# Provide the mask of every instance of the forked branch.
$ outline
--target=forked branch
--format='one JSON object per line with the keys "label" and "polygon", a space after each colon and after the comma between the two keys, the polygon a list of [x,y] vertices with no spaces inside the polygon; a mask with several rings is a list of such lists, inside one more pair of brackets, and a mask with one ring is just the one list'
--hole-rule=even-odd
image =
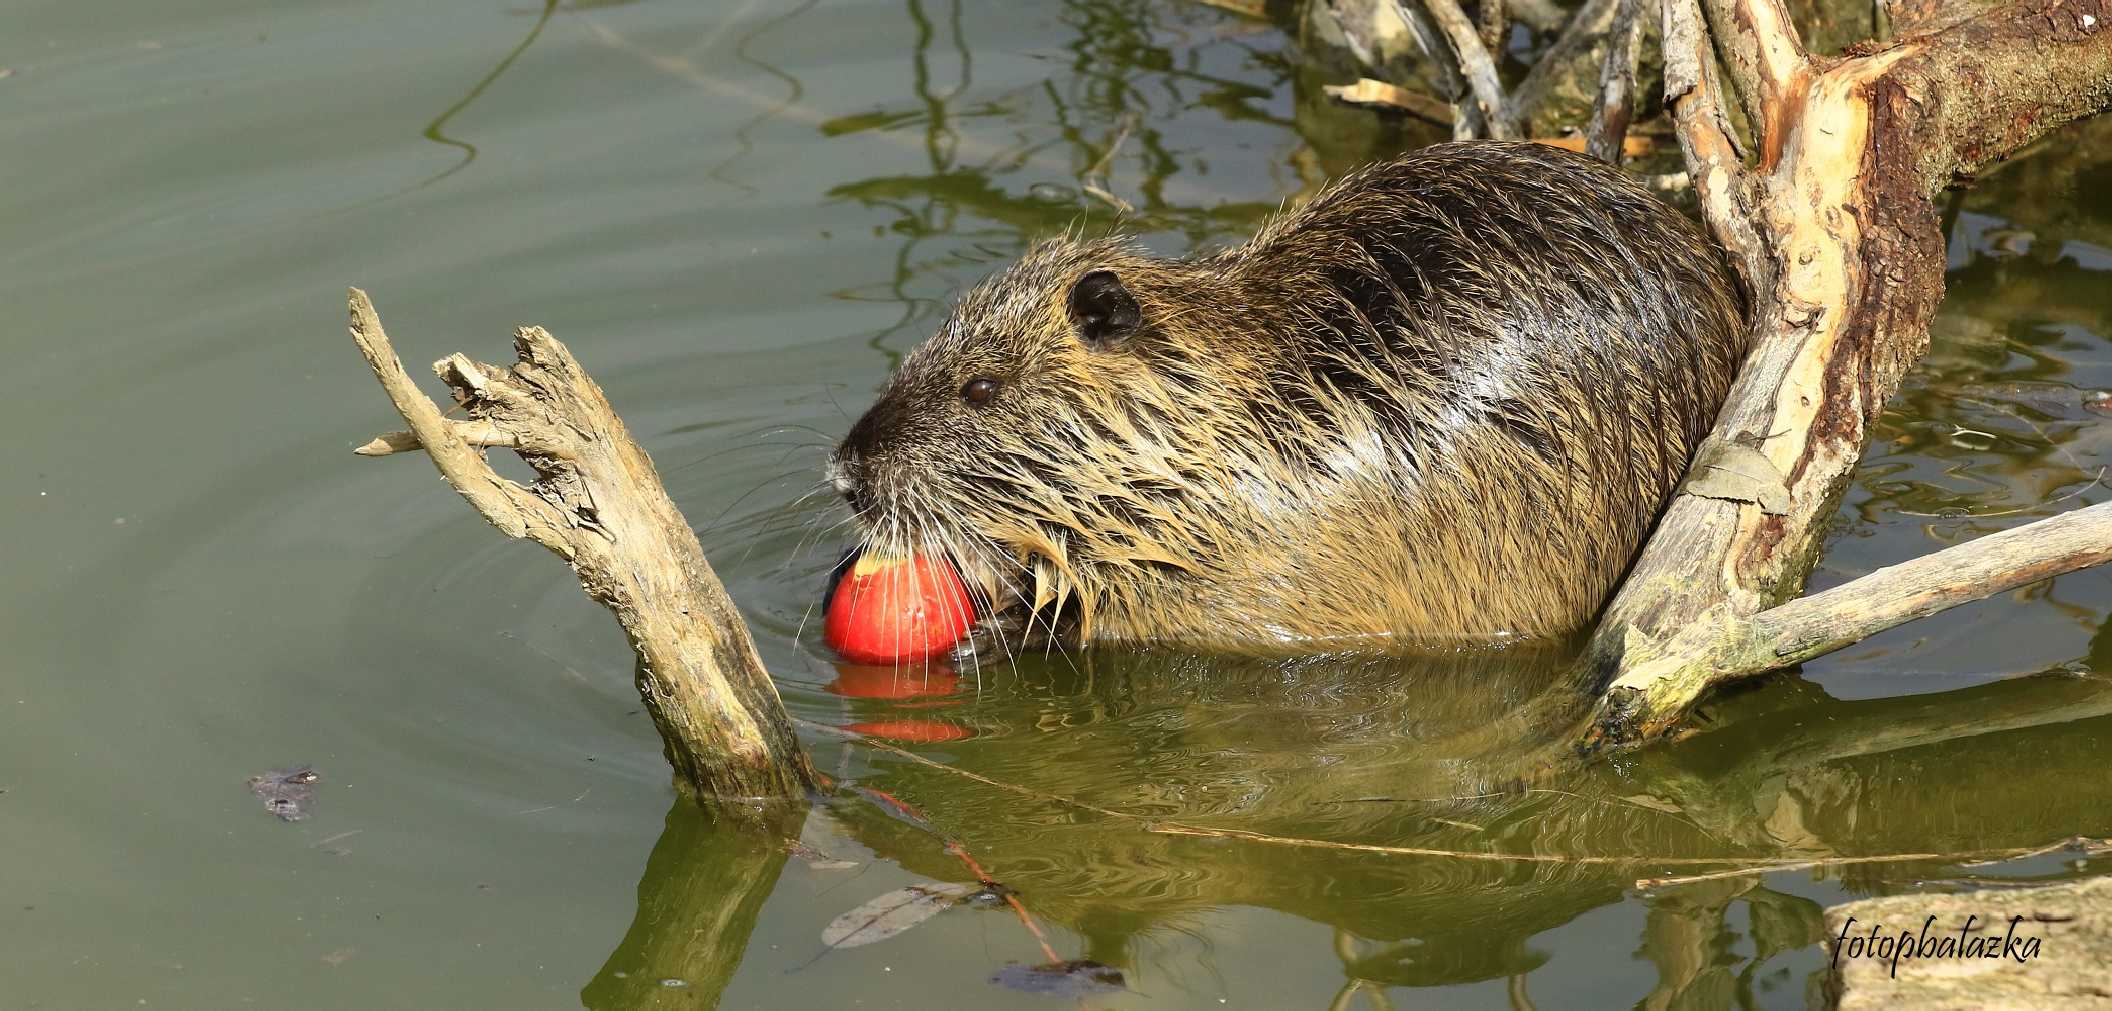
{"label": "forked branch", "polygon": [[[509,536],[535,540],[570,563],[588,594],[615,613],[638,655],[637,687],[659,730],[678,783],[715,812],[748,815],[754,800],[800,798],[810,789],[814,777],[742,619],[712,571],[693,533],[666,495],[646,453],[630,436],[598,387],[563,345],[541,328],[521,328],[514,337],[518,363],[507,370],[452,355],[433,366],[469,419],[451,421],[419,390],[399,361],[366,294],[354,288],[349,297],[352,337],[410,431],[382,436],[359,449],[363,455],[384,455],[423,448],[447,481],[487,520]],[[483,455],[486,447],[516,450],[538,475],[529,487],[501,477]]]}

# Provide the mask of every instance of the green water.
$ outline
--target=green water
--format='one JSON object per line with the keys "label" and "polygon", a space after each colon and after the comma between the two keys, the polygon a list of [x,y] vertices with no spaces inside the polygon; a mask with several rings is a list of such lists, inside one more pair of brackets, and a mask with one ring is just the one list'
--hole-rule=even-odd
{"label": "green water", "polygon": [[[903,884],[971,877],[942,835],[1019,893],[1059,954],[1121,967],[1132,992],[1087,997],[1096,1008],[1804,1006],[1817,986],[1821,906],[1859,895],[2105,870],[2068,855],[1969,869],[1953,861],[1859,864],[1640,891],[1636,878],[1717,868],[1685,859],[1981,851],[2112,832],[2103,756],[2112,734],[2112,580],[2081,573],[1905,627],[1709,707],[1711,731],[1521,793],[1492,794],[1513,711],[1545,682],[1545,662],[1523,653],[1469,662],[1233,664],[1188,658],[1052,657],[905,682],[833,667],[808,621],[843,515],[817,488],[821,453],[957,291],[1041,233],[1113,220],[1079,181],[1134,116],[1105,177],[1149,245],[1170,253],[1233,240],[1317,178],[1421,138],[1318,101],[1285,31],[1186,2],[729,3],[341,2],[16,0],[0,25],[0,523],[0,1006],[49,1008],[1042,1007],[1076,1005],[987,983],[1002,965],[1046,959],[1010,911],[958,908],[885,942],[816,956],[831,917]],[[1037,794],[1007,792],[813,734],[821,767],[921,812],[919,821],[855,789],[792,828],[845,868],[715,830],[674,800],[620,632],[549,555],[491,532],[416,459],[364,461],[347,452],[393,418],[343,333],[345,285],[371,290],[407,359],[504,355],[513,324],[546,324],[585,360],[649,450],[751,622],[788,705],[802,718],[894,735],[913,750]],[[2093,399],[2112,374],[2112,128],[2071,129],[1950,207],[1953,283],[1930,358],[1892,408],[1839,515],[1819,584],[2103,497],[2108,428]],[[249,775],[306,761],[324,776],[308,820],[279,823],[243,787]],[[1167,822],[1338,842],[1544,857],[1490,862],[1164,834]]]}

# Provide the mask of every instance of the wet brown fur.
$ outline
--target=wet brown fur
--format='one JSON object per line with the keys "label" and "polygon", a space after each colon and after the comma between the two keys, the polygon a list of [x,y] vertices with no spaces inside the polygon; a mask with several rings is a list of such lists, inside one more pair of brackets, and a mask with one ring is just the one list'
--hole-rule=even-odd
{"label": "wet brown fur", "polygon": [[[1487,142],[1435,146],[1342,178],[1238,247],[1193,259],[1159,260],[1120,240],[1048,240],[967,294],[938,333],[909,356],[831,462],[832,477],[856,506],[870,544],[951,555],[1000,615],[1072,638],[1265,653],[1376,649],[1505,635],[1548,636],[1583,627],[1618,583],[1718,410],[1743,352],[1742,306],[1719,254],[1688,222],[1613,168],[1546,146]],[[1142,311],[1136,332],[1103,347],[1084,340],[1069,295],[1082,276],[1110,270]],[[967,403],[962,386],[980,377],[1002,384],[986,402]]]}

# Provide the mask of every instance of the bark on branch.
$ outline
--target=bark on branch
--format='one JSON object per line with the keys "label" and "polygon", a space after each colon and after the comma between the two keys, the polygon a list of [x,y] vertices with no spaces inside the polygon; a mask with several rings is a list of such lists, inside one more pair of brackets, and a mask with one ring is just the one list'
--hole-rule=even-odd
{"label": "bark on branch", "polygon": [[[453,354],[433,366],[469,419],[449,420],[404,371],[365,292],[350,290],[351,335],[410,431],[385,435],[358,450],[368,456],[423,449],[449,483],[503,534],[539,543],[570,563],[588,594],[614,612],[638,655],[637,687],[662,737],[677,783],[717,813],[747,815],[756,799],[804,798],[814,776],[743,621],[712,571],[694,534],[666,495],[651,462],[569,350],[540,327],[516,330],[517,364],[506,370]],[[483,454],[486,446],[516,450],[538,475],[533,485],[524,486],[498,475]]]}
{"label": "bark on branch", "polygon": [[1784,138],[1798,110],[1813,69],[1790,14],[1781,0],[1704,0],[1708,24],[1747,119],[1756,130],[1762,170],[1771,169],[1779,157]]}
{"label": "bark on branch", "polygon": [[[1732,676],[1737,664],[1710,664],[1727,622],[1751,620],[1800,592],[1826,523],[1861,454],[1871,422],[1927,345],[1929,322],[1942,295],[1945,244],[1933,195],[2048,131],[2112,102],[2112,0],[2021,0],[1925,35],[1821,64],[1805,56],[1777,0],[1707,0],[1717,40],[1764,139],[1755,165],[1745,166],[1718,111],[1707,46],[1689,0],[1666,0],[1667,92],[1708,224],[1738,260],[1753,293],[1752,348],[1709,440],[1593,635],[1583,670],[1587,687],[1602,689],[1583,739],[1587,747],[1632,743],[1671,727],[1708,686]],[[1698,677],[1657,678],[1664,669],[1699,671]]]}

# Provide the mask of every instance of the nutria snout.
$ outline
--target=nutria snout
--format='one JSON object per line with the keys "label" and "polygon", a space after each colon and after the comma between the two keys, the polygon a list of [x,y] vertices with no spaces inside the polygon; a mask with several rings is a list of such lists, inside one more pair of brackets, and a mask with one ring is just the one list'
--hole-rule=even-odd
{"label": "nutria snout", "polygon": [[950,557],[979,594],[993,632],[1262,653],[1386,649],[1437,641],[1562,634],[1588,623],[1623,574],[1715,416],[1744,350],[1743,306],[1720,254],[1690,223],[1612,167],[1542,145],[1485,142],[1436,146],[1352,174],[1264,226],[1250,242],[1212,255],[1161,260],[1120,239],[1046,241],[966,294],[936,333],[907,357],[831,459],[828,477],[850,504],[869,546]]}

